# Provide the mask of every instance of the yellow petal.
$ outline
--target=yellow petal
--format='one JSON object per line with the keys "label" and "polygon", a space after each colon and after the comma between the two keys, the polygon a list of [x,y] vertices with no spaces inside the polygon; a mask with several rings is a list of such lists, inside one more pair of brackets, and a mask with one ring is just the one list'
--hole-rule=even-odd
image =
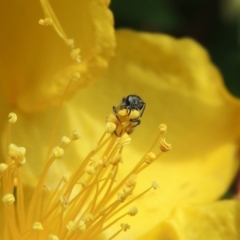
{"label": "yellow petal", "polygon": [[81,96],[77,96],[72,102],[71,108],[75,110],[75,115],[79,116],[79,125],[90,126],[84,130],[85,135],[96,138],[104,123],[103,116],[107,116],[112,110],[112,106],[118,105],[122,97],[131,94],[139,94],[147,104],[141,125],[132,134],[132,145],[124,150],[123,161],[123,172],[127,171],[145,152],[155,137],[159,123],[165,123],[169,126],[166,136],[168,142],[172,143],[173,149],[162,157],[158,162],[142,173],[142,181],[137,184],[143,189],[154,179],[160,186],[159,190],[154,192],[139,200],[137,204],[143,213],[144,219],[152,219],[149,227],[140,217],[129,220],[141,231],[129,231],[130,238],[138,236],[155,226],[169,215],[172,208],[179,203],[199,203],[208,202],[218,198],[225,192],[237,172],[239,164],[238,157],[238,146],[240,111],[240,101],[234,98],[226,91],[220,74],[216,67],[212,64],[206,51],[194,41],[190,39],[182,39],[178,40],[166,35],[139,33],[123,30],[117,33],[117,43],[116,56],[111,62],[109,69],[103,80],[88,88],[83,90]]}
{"label": "yellow petal", "polygon": [[[18,1],[11,4],[7,1],[1,1],[0,6],[1,11],[0,18],[0,30],[3,37],[1,43],[0,49],[1,55],[1,61],[0,65],[1,77],[0,83],[5,95],[11,105],[28,112],[35,111],[44,108],[49,105],[58,103],[63,94],[68,82],[73,78],[72,74],[78,72],[81,76],[77,83],[75,83],[73,88],[69,90],[68,98],[78,89],[83,87],[88,83],[93,81],[101,75],[107,67],[110,56],[112,56],[115,43],[114,38],[112,14],[108,8],[109,1],[103,0],[55,1],[51,1],[52,7],[58,19],[68,38],[74,39],[75,47],[81,49],[80,53],[82,61],[81,63],[72,60],[70,55],[71,49],[58,35],[51,26],[43,27],[38,24],[39,19],[44,18],[44,13],[39,1],[32,1],[28,0],[23,3]],[[43,3],[47,3],[47,0],[42,0]]]}
{"label": "yellow petal", "polygon": [[182,206],[174,210],[169,219],[165,220],[157,227],[148,234],[139,239],[146,239],[171,240],[201,240],[205,239],[218,240],[224,239],[233,240],[239,239],[240,233],[239,227],[240,221],[240,201],[228,200],[230,201],[222,201],[210,204],[197,206]]}

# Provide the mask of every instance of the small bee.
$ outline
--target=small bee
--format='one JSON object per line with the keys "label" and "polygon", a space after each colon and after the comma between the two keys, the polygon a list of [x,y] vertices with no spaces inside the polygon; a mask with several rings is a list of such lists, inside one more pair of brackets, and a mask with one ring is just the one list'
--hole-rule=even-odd
{"label": "small bee", "polygon": [[[120,123],[121,123],[121,120],[119,118],[119,111],[125,109],[127,112],[127,116],[129,117],[129,121],[133,123],[136,123],[128,130],[126,131],[130,134],[133,129],[131,129],[137,127],[141,122],[140,118],[141,118],[144,112],[146,105],[146,103],[137,95],[128,95],[127,97],[123,97],[121,102],[117,107],[113,106],[113,112]],[[139,113],[135,116],[137,117],[132,117],[131,114],[133,111],[137,111]],[[115,133],[117,136],[116,132]]]}

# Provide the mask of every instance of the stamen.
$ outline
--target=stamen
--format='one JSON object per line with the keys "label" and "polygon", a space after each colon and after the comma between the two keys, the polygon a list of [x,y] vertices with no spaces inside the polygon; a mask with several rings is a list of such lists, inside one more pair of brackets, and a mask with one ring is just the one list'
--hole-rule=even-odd
{"label": "stamen", "polygon": [[61,148],[57,146],[54,148],[53,149],[51,155],[53,158],[57,159],[61,159],[62,158],[64,154],[64,150]]}
{"label": "stamen", "polygon": [[165,139],[166,138],[162,138],[160,141],[160,148],[162,152],[166,152],[172,149],[172,148],[171,144],[168,144]]}
{"label": "stamen", "polygon": [[121,147],[122,147],[131,143],[131,139],[127,133],[125,133],[119,138],[118,142],[118,146]]}
{"label": "stamen", "polygon": [[2,201],[5,203],[12,204],[15,202],[15,198],[13,194],[9,193],[7,194],[6,194],[2,197]]}
{"label": "stamen", "polygon": [[33,230],[37,230],[40,231],[44,230],[44,229],[41,223],[39,222],[35,222],[32,227]]}
{"label": "stamen", "polygon": [[70,232],[72,232],[76,231],[77,227],[75,222],[71,221],[66,225],[67,230]]}
{"label": "stamen", "polygon": [[130,208],[128,214],[131,216],[135,216],[138,212],[138,210],[136,206],[132,206],[134,207]]}
{"label": "stamen", "polygon": [[149,164],[153,162],[156,158],[156,155],[152,152],[150,152],[146,154],[145,157],[145,162]]}
{"label": "stamen", "polygon": [[8,167],[8,165],[4,163],[0,163],[0,174],[4,172]]}
{"label": "stamen", "polygon": [[53,22],[51,18],[47,18],[43,19],[40,19],[38,23],[43,26],[50,26],[54,23]]}
{"label": "stamen", "polygon": [[159,128],[161,134],[165,134],[167,130],[167,125],[165,124],[161,124],[160,123]]}
{"label": "stamen", "polygon": [[79,131],[77,130],[73,130],[72,133],[72,138],[70,139],[74,140],[77,140],[81,137]]}
{"label": "stamen", "polygon": [[59,240],[59,237],[55,235],[51,234],[49,235],[48,236],[48,240]]}
{"label": "stamen", "polygon": [[14,144],[10,144],[9,147],[9,156],[12,160],[17,162],[20,165],[22,165],[26,163],[25,152],[26,154],[26,149],[23,147],[19,147]]}
{"label": "stamen", "polygon": [[74,49],[71,51],[71,58],[79,63],[81,62],[80,51],[80,49],[78,48]]}
{"label": "stamen", "polygon": [[11,114],[10,112],[8,116],[9,118],[9,123],[16,123],[17,121],[17,115],[15,113],[11,112]]}
{"label": "stamen", "polygon": [[77,229],[81,232],[85,232],[86,230],[86,225],[84,221],[82,219],[78,225],[77,224]]}

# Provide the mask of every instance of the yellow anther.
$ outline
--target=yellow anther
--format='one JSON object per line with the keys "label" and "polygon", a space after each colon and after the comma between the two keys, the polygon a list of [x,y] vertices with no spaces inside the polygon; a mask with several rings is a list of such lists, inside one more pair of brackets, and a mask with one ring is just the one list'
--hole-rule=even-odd
{"label": "yellow anther", "polygon": [[171,150],[172,147],[171,144],[168,144],[165,139],[166,138],[162,138],[160,141],[160,148],[162,152],[166,152],[170,150]]}
{"label": "yellow anther", "polygon": [[71,58],[76,61],[79,62],[81,61],[80,54],[80,49],[78,48],[74,49],[71,51]]}
{"label": "yellow anther", "polygon": [[61,148],[57,146],[55,147],[54,147],[52,151],[52,156],[57,159],[58,159],[62,158],[64,154],[64,150]]}
{"label": "yellow anther", "polygon": [[113,165],[118,165],[120,161],[121,163],[122,159],[122,155],[120,154],[117,155],[113,157],[114,158],[110,160],[110,163]]}
{"label": "yellow anther", "polygon": [[46,18],[44,19],[40,19],[38,23],[43,26],[51,26],[53,22],[51,18]]}
{"label": "yellow anther", "polygon": [[32,227],[33,230],[37,230],[40,231],[44,230],[44,229],[41,223],[39,222],[35,222]]}
{"label": "yellow anther", "polygon": [[121,223],[123,224],[120,225],[123,231],[128,231],[126,230],[130,229],[131,226],[128,224]]}
{"label": "yellow anther", "polygon": [[71,141],[68,137],[64,136],[63,136],[61,140],[63,144],[64,143],[66,145],[68,145]]}
{"label": "yellow anther", "polygon": [[95,216],[91,213],[87,213],[83,216],[82,220],[86,223],[86,222],[90,222],[94,220],[95,218]]}
{"label": "yellow anther", "polygon": [[48,240],[59,240],[59,237],[55,235],[51,234],[49,235],[48,236]]}
{"label": "yellow anther", "polygon": [[96,173],[95,168],[91,165],[92,166],[88,166],[85,168],[85,172],[89,174],[90,175],[95,175]]}
{"label": "yellow anther", "polygon": [[10,114],[9,112],[8,118],[9,116],[9,121],[8,119],[9,123],[16,123],[17,119],[17,115],[15,113],[11,112]]}
{"label": "yellow anther", "polygon": [[155,190],[159,188],[159,186],[154,180],[152,183],[153,190],[154,188]]}
{"label": "yellow anther", "polygon": [[27,150],[23,147],[18,147],[18,146],[14,144],[10,144],[9,147],[9,157],[13,160],[15,160],[19,163],[17,164],[23,165],[26,161],[25,155],[26,151]]}
{"label": "yellow anther", "polygon": [[70,232],[74,232],[77,228],[76,223],[72,221],[71,222],[70,220],[66,226],[67,230]]}
{"label": "yellow anther", "polygon": [[67,183],[69,180],[69,176],[65,174],[63,177],[63,182]]}
{"label": "yellow anther", "polygon": [[127,145],[131,143],[131,139],[127,133],[124,133],[119,139],[119,141],[118,139],[119,145],[117,146],[121,147]]}
{"label": "yellow anther", "polygon": [[145,157],[145,162],[149,164],[153,162],[156,158],[156,155],[152,152],[150,152],[146,154]]}
{"label": "yellow anther", "polygon": [[52,189],[51,188],[46,182],[45,184],[44,182],[43,187],[46,192],[51,192]]}
{"label": "yellow anther", "polygon": [[78,130],[73,130],[72,133],[72,140],[76,140],[80,138],[81,137],[80,134]]}
{"label": "yellow anther", "polygon": [[60,202],[62,207],[65,209],[68,207],[69,203],[69,201],[67,197],[63,195],[60,197]]}
{"label": "yellow anther", "polygon": [[138,210],[136,206],[134,206],[130,208],[128,214],[131,216],[135,216],[138,212]]}
{"label": "yellow anther", "polygon": [[80,80],[81,74],[78,72],[73,72],[72,75],[72,79],[73,81],[77,81],[79,78]]}
{"label": "yellow anther", "polygon": [[78,183],[82,185],[82,186],[84,189],[87,185],[87,181],[85,179],[81,178]]}
{"label": "yellow anther", "polygon": [[116,124],[112,122],[107,122],[106,124],[106,128],[105,129],[106,133],[110,133],[110,134],[114,132],[116,129]]}
{"label": "yellow anther", "polygon": [[84,232],[86,229],[86,225],[84,221],[82,220],[81,219],[78,225],[77,224],[77,228],[80,232]]}
{"label": "yellow anther", "polygon": [[125,184],[126,184],[126,186],[130,188],[135,186],[136,184],[136,180],[135,182],[137,175],[135,174],[134,174],[130,175],[130,176],[127,180]]}
{"label": "yellow anther", "polygon": [[167,125],[165,124],[160,124],[158,128],[159,128],[161,134],[162,134],[166,133],[167,129]]}
{"label": "yellow anther", "polygon": [[2,202],[10,204],[13,204],[15,202],[15,198],[13,194],[9,193],[7,194],[5,194],[2,198]]}
{"label": "yellow anther", "polygon": [[8,165],[4,163],[0,163],[0,173],[3,173],[8,167]]}
{"label": "yellow anther", "polygon": [[98,144],[95,142],[94,142],[91,147],[92,152],[95,152],[98,148]]}

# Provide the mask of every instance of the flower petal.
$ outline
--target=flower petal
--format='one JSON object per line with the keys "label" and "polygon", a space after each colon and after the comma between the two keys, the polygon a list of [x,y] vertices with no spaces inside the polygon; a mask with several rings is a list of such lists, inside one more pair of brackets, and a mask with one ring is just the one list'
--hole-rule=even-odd
{"label": "flower petal", "polygon": [[[58,103],[71,79],[74,72],[78,72],[81,76],[74,88],[69,90],[68,98],[80,88],[93,81],[101,75],[108,66],[108,61],[113,52],[115,46],[112,14],[108,8],[109,1],[104,0],[54,1],[51,2],[54,10],[59,21],[69,38],[74,38],[75,46],[81,49],[81,54],[82,62],[80,63],[72,60],[70,56],[71,48],[65,44],[65,43],[51,27],[43,27],[38,24],[39,19],[44,17],[43,10],[39,2],[29,0],[22,2],[17,1],[12,4],[7,1],[1,1],[0,5],[1,13],[0,25],[1,33],[3,37],[0,48],[1,61],[0,65],[1,75],[0,83],[10,104],[24,111],[30,112],[44,108],[49,105]],[[46,4],[47,0],[41,0]]]}
{"label": "flower petal", "polygon": [[211,204],[196,206],[182,206],[175,209],[169,218],[162,223],[156,228],[148,234],[138,239],[142,239],[175,240],[195,240],[210,239],[214,240],[223,239],[227,239],[232,240],[239,239],[240,231],[239,232],[240,216],[240,201],[228,200],[230,201],[224,201],[216,202]]}
{"label": "flower petal", "polygon": [[[137,183],[143,190],[153,179],[160,185],[160,189],[138,201],[138,206],[144,213],[144,219],[151,219],[151,226],[147,227],[144,221],[136,219],[132,220],[141,231],[129,231],[129,237],[133,238],[147,231],[169,215],[172,208],[180,203],[199,203],[208,202],[218,198],[224,193],[233,179],[239,166],[238,155],[239,122],[240,118],[240,101],[234,98],[226,91],[220,74],[216,67],[212,64],[206,51],[191,39],[182,39],[178,40],[165,35],[138,33],[126,30],[117,32],[117,46],[115,58],[111,61],[109,69],[103,80],[88,88],[83,90],[81,96],[77,96],[72,102],[72,108],[79,117],[79,123],[85,124],[89,136],[98,136],[97,132],[103,124],[102,118],[112,111],[112,106],[118,104],[122,97],[131,94],[139,94],[147,104],[141,124],[132,135],[133,145],[127,148],[123,157],[124,164],[123,175],[144,153],[144,149],[147,150],[149,142],[152,142],[156,134],[159,123],[166,123],[169,129],[166,136],[168,142],[172,143],[173,149],[162,157],[157,163],[142,173],[142,181]],[[88,103],[84,103],[84,99],[88,99]]]}

